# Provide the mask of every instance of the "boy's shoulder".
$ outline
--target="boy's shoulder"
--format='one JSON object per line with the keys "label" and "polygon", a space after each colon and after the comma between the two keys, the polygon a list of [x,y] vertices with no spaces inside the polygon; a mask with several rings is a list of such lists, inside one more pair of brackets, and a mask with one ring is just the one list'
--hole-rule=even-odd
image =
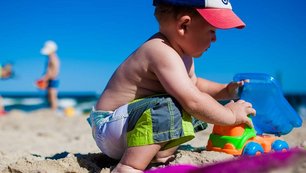
{"label": "boy's shoulder", "polygon": [[179,56],[175,49],[172,47],[166,37],[158,33],[153,36],[147,41],[139,48],[142,53],[143,51],[148,58],[160,59],[164,59],[164,57],[172,56],[177,57],[175,56]]}

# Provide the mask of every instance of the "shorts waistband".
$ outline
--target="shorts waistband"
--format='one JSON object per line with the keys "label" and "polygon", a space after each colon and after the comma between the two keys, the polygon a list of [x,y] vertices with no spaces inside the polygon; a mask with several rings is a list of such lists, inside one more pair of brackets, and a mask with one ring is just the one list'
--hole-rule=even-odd
{"label": "shorts waistband", "polygon": [[93,127],[97,127],[101,124],[109,122],[128,117],[127,110],[127,106],[129,105],[124,105],[120,107],[116,110],[114,111],[110,111],[96,110],[93,106],[91,113],[90,112],[90,116],[88,119],[89,124]]}

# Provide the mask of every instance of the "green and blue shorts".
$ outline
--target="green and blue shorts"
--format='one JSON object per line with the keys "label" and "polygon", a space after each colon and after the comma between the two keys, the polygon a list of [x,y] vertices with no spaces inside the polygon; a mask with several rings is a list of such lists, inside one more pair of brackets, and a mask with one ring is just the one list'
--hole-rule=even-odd
{"label": "green and blue shorts", "polygon": [[98,146],[103,153],[114,159],[120,159],[127,147],[143,146],[146,145],[164,143],[162,150],[165,150],[177,146],[194,138],[194,130],[191,116],[186,113],[174,98],[167,96],[155,96],[136,100],[120,107],[113,112],[105,111],[93,110],[90,115],[89,121],[92,127],[93,136]]}

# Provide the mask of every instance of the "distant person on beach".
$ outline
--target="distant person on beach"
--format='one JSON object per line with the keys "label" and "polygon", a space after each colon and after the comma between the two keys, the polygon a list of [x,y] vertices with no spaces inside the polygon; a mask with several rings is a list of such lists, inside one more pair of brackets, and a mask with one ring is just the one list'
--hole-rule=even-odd
{"label": "distant person on beach", "polygon": [[[237,91],[246,81],[233,82],[222,84],[197,77],[195,73],[194,58],[198,58],[210,47],[211,43],[216,41],[216,29],[242,28],[246,25],[235,15],[228,0],[154,0],[156,18],[159,23],[159,32],[154,35],[130,55],[117,69],[112,76],[90,115],[93,136],[98,146],[104,154],[120,161],[112,172],[143,172],[151,161],[165,163],[169,161],[180,144],[188,141],[195,137],[192,121],[192,117],[208,123],[227,126],[242,124],[253,125],[248,115],[256,113],[251,104],[242,100],[235,101],[231,99],[238,99]],[[217,100],[232,100],[223,106]]]}
{"label": "distant person on beach", "polygon": [[[6,79],[8,79],[12,77],[13,75],[13,65],[10,63],[9,63],[2,65],[0,63],[0,78],[1,80]],[[5,113],[4,105],[3,103],[3,99],[0,94],[0,115],[4,115]]]}
{"label": "distant person on beach", "polygon": [[56,53],[57,49],[57,44],[53,41],[46,41],[43,48],[41,50],[41,54],[47,56],[48,60],[47,61],[46,68],[44,74],[36,83],[38,88],[47,90],[47,95],[51,110],[57,110],[58,106],[57,100],[58,95],[57,90],[59,85],[58,74],[59,76],[60,66],[60,61]]}

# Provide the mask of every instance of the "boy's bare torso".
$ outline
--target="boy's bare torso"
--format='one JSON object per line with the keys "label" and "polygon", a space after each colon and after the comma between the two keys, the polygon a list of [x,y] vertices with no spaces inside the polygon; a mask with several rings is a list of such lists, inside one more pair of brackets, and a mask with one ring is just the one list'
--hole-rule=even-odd
{"label": "boy's bare torso", "polygon": [[50,80],[52,80],[56,79],[59,73],[59,67],[60,65],[59,60],[56,54],[51,54],[49,57],[48,65],[47,70],[47,72],[48,80],[52,79]]}
{"label": "boy's bare torso", "polygon": [[[96,105],[96,110],[112,111],[123,105],[136,99],[154,95],[161,93],[167,93],[156,75],[153,71],[152,62],[156,58],[162,61],[162,58],[156,56],[154,52],[159,49],[173,49],[166,43],[167,41],[161,36],[157,34],[154,36],[133,53],[120,65],[111,78],[99,100]],[[184,63],[186,67],[187,71],[185,72],[190,73],[193,63],[192,58],[188,58]],[[173,76],[173,78],[177,78],[179,76]]]}

